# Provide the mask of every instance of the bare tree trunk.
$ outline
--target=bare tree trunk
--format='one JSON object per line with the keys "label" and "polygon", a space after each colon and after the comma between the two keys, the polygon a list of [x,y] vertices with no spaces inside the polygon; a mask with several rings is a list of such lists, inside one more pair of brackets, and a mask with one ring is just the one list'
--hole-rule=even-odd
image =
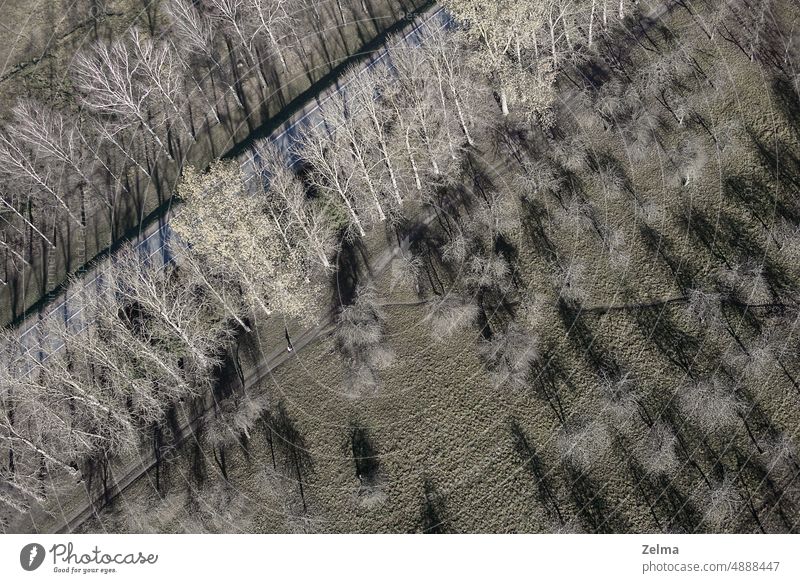
{"label": "bare tree trunk", "polygon": [[5,206],[24,221],[24,223],[28,225],[32,231],[36,232],[40,236],[49,244],[51,248],[55,248],[55,244],[48,238],[37,228],[33,225],[32,221],[29,220],[25,217],[14,207],[10,204],[1,196],[0,199]]}
{"label": "bare tree trunk", "polygon": [[288,71],[288,65],[280,46],[271,29],[269,27],[267,30],[270,40],[274,47],[280,59],[284,69],[284,71]]}
{"label": "bare tree trunk", "polygon": [[417,165],[415,159],[414,155],[411,148],[410,141],[410,127],[406,129],[405,135],[407,152],[411,163],[417,190],[422,190],[422,186]]}

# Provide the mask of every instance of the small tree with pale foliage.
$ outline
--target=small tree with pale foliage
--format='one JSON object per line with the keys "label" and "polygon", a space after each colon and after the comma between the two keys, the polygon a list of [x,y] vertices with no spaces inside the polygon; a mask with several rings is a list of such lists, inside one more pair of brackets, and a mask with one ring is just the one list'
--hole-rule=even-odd
{"label": "small tree with pale foliage", "polygon": [[495,387],[506,386],[517,389],[524,389],[527,385],[531,375],[531,366],[537,358],[537,339],[520,324],[512,321],[504,332],[495,333],[490,340],[482,340],[479,346],[479,351],[485,362],[492,382]]}
{"label": "small tree with pale foliage", "polygon": [[254,311],[260,310],[268,315],[274,312],[311,321],[321,303],[322,288],[314,264],[301,254],[286,248],[287,244],[266,207],[264,197],[247,190],[240,167],[232,161],[214,163],[208,172],[201,174],[190,167],[186,169],[177,191],[186,205],[171,223],[175,232],[191,245],[191,249],[210,263],[233,272],[240,281],[246,303]]}
{"label": "small tree with pale foliage", "polygon": [[358,287],[355,301],[342,309],[337,322],[335,335],[338,347],[344,357],[347,376],[344,387],[356,396],[377,389],[379,384],[378,371],[387,367],[393,362],[394,354],[385,344],[384,332],[385,316],[377,300],[377,296],[373,287]]}
{"label": "small tree with pale foliage", "polygon": [[557,439],[557,444],[562,460],[569,463],[579,471],[583,473],[589,472],[609,451],[612,445],[612,438],[608,427],[602,421],[596,420],[573,423],[562,429]]}
{"label": "small tree with pale foliage", "polygon": [[468,328],[477,321],[479,309],[475,301],[469,301],[459,296],[450,294],[432,303],[426,317],[431,323],[431,336],[436,341],[440,341]]}

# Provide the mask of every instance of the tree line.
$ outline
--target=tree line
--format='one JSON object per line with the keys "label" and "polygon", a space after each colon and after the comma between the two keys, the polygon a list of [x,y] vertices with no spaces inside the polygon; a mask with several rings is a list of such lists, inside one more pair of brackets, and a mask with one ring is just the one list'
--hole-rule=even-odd
{"label": "tree line", "polygon": [[[165,0],[142,22],[134,22],[121,35],[97,39],[72,57],[57,99],[33,95],[18,98],[0,130],[0,243],[4,264],[0,283],[14,285],[14,294],[23,293],[21,277],[28,281],[33,275],[46,292],[59,283],[61,267],[70,272],[125,232],[133,218],[150,211],[148,184],[159,190],[174,161],[182,161],[190,147],[220,124],[226,124],[240,113],[254,111],[268,102],[277,78],[314,61],[308,38],[324,38],[326,28],[354,24],[365,7],[362,2],[289,2],[285,0]],[[108,237],[108,242],[92,241],[95,236]],[[158,191],[159,203],[168,197]]]}
{"label": "tree line", "polygon": [[[345,77],[349,90],[331,97],[322,108],[323,123],[307,127],[289,155],[267,141],[255,144],[250,156],[255,177],[246,180],[238,163],[220,161],[204,174],[187,169],[177,192],[185,204],[173,223],[172,261],[161,267],[128,247],[114,257],[91,285],[77,279],[71,283],[79,315],[66,322],[55,314],[44,318],[38,327],[39,340],[32,349],[10,329],[4,337],[2,440],[7,446],[3,501],[21,511],[32,500],[42,500],[58,474],[84,480],[122,455],[131,454],[164,425],[178,403],[188,403],[216,388],[218,372],[229,344],[236,334],[249,331],[257,315],[277,315],[312,322],[320,318],[327,275],[334,271],[334,254],[341,239],[359,237],[377,224],[398,222],[405,206],[434,195],[435,185],[454,178],[475,122],[474,111],[467,109],[473,95],[449,33],[430,29],[420,47],[410,48],[401,41],[391,42],[391,64],[379,64],[361,76],[354,70]],[[369,350],[359,312],[354,308],[342,312],[339,335],[355,362],[362,362]],[[384,357],[375,352],[353,371],[361,378]],[[233,427],[242,419],[245,433],[259,414],[232,416]],[[245,408],[253,402],[233,399]]]}

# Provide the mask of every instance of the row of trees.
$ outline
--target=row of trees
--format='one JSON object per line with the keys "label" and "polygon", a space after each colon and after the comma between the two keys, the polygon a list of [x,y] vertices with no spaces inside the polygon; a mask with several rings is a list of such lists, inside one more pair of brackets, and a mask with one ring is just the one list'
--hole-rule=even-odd
{"label": "row of trees", "polygon": [[[428,201],[438,185],[455,179],[463,153],[476,127],[466,72],[458,64],[452,38],[431,28],[420,48],[412,50],[397,41],[390,49],[391,65],[376,65],[364,75],[347,74],[347,91],[330,97],[322,109],[322,123],[306,129],[289,157],[269,141],[256,144],[249,159],[254,174],[247,180],[235,162],[218,162],[206,174],[187,169],[178,191],[185,204],[173,222],[174,231],[189,245],[173,242],[173,260],[162,268],[125,249],[91,285],[73,281],[73,308],[80,314],[65,322],[53,313],[40,323],[38,345],[30,349],[12,330],[5,335],[0,438],[9,452],[3,468],[3,501],[19,510],[47,493],[46,483],[59,484],[59,475],[107,475],[108,464],[118,456],[135,452],[150,435],[161,435],[162,426],[177,403],[208,395],[217,383],[217,373],[228,343],[237,331],[249,331],[254,316],[275,314],[314,323],[320,317],[327,276],[334,270],[333,258],[342,232],[354,239],[382,221],[399,221],[404,203]],[[390,362],[390,355],[379,346],[382,325],[374,294],[366,288],[358,293],[354,304],[342,310],[337,333],[351,370],[354,389],[359,392],[377,384],[376,371]],[[217,390],[212,394],[231,400],[233,408],[219,404],[214,409],[223,426],[215,434],[247,434],[263,408],[245,396]]]}
{"label": "row of trees", "polygon": [[423,30],[421,46],[412,48],[401,42],[391,44],[387,61],[380,61],[365,71],[350,71],[341,82],[345,89],[326,98],[319,110],[319,118],[306,126],[287,155],[269,140],[255,144],[249,160],[256,177],[246,180],[240,168],[233,163],[217,163],[205,174],[187,170],[178,191],[185,205],[173,223],[174,229],[208,265],[234,275],[252,309],[315,320],[324,308],[324,290],[342,232],[350,240],[363,236],[375,225],[400,223],[410,203],[415,206],[435,200],[436,189],[457,177],[465,148],[482,127],[476,105],[479,96],[468,87],[470,77],[456,59],[456,45],[448,34],[431,28]]}
{"label": "row of trees", "polygon": [[163,269],[143,260],[137,252],[128,250],[120,254],[93,284],[82,286],[80,279],[73,282],[76,304],[81,309],[68,321],[54,314],[41,320],[40,338],[32,347],[9,330],[2,338],[3,365],[0,369],[0,439],[7,453],[2,469],[2,501],[21,510],[32,499],[43,499],[51,484],[60,487],[64,474],[91,480],[100,467],[105,469],[117,455],[134,453],[142,446],[142,438],[165,421],[168,411],[182,401],[209,393],[226,344],[234,332],[224,311],[196,273],[169,265]]}
{"label": "row of trees", "polygon": [[[310,61],[309,37],[327,39],[325,29],[354,22],[364,7],[361,2],[339,2],[337,11],[312,3],[291,3],[284,0],[166,0],[147,28],[134,22],[125,33],[111,39],[101,39],[76,54],[67,71],[68,99],[48,100],[32,97],[19,100],[0,132],[0,242],[6,264],[2,284],[12,281],[19,287],[19,274],[38,270],[43,290],[54,286],[62,268],[68,272],[118,238],[130,220],[155,207],[145,190],[154,183],[158,191],[166,166],[183,157],[188,147],[209,128],[267,102],[275,90],[273,78]],[[92,232],[107,232],[108,241],[92,241]],[[66,265],[58,265],[55,250],[66,259]]]}

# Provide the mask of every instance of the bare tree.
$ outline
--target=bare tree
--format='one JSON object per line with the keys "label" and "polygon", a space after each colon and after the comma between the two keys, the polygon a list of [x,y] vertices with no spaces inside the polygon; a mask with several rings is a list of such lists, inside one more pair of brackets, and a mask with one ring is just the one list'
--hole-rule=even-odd
{"label": "bare tree", "polygon": [[391,287],[393,290],[398,287],[403,288],[412,288],[416,293],[420,293],[420,277],[423,266],[423,260],[419,255],[415,255],[407,251],[403,251],[397,257],[393,258],[390,264],[390,273]]}
{"label": "bare tree", "polygon": [[216,122],[220,121],[216,103],[212,103],[206,96],[203,86],[202,79],[198,79],[195,73],[196,66],[192,56],[209,69],[209,76],[215,75],[222,77],[227,91],[235,97],[238,105],[242,108],[242,103],[232,85],[227,79],[226,70],[218,57],[215,47],[215,30],[208,16],[197,9],[191,0],[169,0],[165,5],[165,11],[172,26],[171,31],[173,35],[172,46],[176,57],[183,60],[185,71],[191,76],[196,88],[205,99],[208,106],[207,110],[212,113]]}
{"label": "bare tree", "polygon": [[763,263],[750,260],[740,263],[736,263],[729,266],[722,266],[716,269],[714,274],[719,283],[724,298],[749,304],[769,301],[771,297],[770,289],[765,276]]}
{"label": "bare tree", "polygon": [[140,65],[140,73],[143,83],[152,89],[152,100],[161,111],[168,131],[177,127],[177,138],[181,138],[183,132],[187,130],[184,108],[181,98],[183,87],[183,79],[186,74],[182,62],[175,55],[174,47],[164,43],[157,43],[151,39],[145,38],[135,27],[130,29],[131,46],[137,61]]}
{"label": "bare tree", "polygon": [[380,154],[371,139],[370,130],[372,124],[363,108],[350,92],[334,97],[324,104],[322,113],[327,125],[332,126],[346,149],[345,163],[353,165],[351,174],[355,177],[356,192],[364,193],[359,203],[360,207],[374,216],[373,221],[383,222],[398,215],[395,210],[399,205],[397,198],[393,200],[385,196],[381,188],[384,169],[380,161]]}
{"label": "bare tree", "polygon": [[[19,139],[8,133],[0,132],[0,172],[5,175],[11,180],[17,181],[28,186],[33,194],[61,207],[77,225],[82,225],[81,221],[72,210],[69,198],[70,192],[67,188],[62,190],[61,186],[52,182],[51,171],[43,161],[38,158],[37,150],[31,150]],[[4,201],[8,209],[14,208],[9,202]],[[6,131],[14,131],[16,127],[13,126]]]}
{"label": "bare tree", "polygon": [[298,256],[298,262],[317,264],[325,271],[330,271],[332,267],[329,258],[336,252],[336,242],[329,210],[316,201],[310,199],[302,182],[289,166],[287,158],[274,143],[266,140],[257,143],[254,147],[256,162],[262,180],[258,183],[262,190],[265,201],[265,208],[286,246],[286,252]]}
{"label": "bare tree", "polygon": [[214,32],[212,24],[208,16],[196,9],[194,3],[190,0],[169,0],[165,5],[165,10],[172,26],[172,31],[179,40],[180,46],[192,52],[203,55],[214,61]]}
{"label": "bare tree", "polygon": [[456,118],[467,142],[470,146],[474,146],[474,141],[470,131],[467,102],[471,98],[474,87],[470,86],[468,73],[463,65],[462,53],[457,44],[444,31],[431,31],[421,48],[425,51],[430,68],[433,73],[441,104],[445,111],[453,108],[456,113]]}
{"label": "bare tree", "polygon": [[97,43],[90,49],[83,51],[76,56],[73,67],[75,85],[80,93],[82,102],[91,110],[109,120],[111,128],[108,133],[109,137],[115,137],[119,133],[129,129],[144,129],[159,146],[159,150],[172,159],[171,155],[155,126],[151,123],[148,113],[148,102],[154,87],[142,82],[143,64],[123,40],[116,40],[109,43]]}
{"label": "bare tree", "polygon": [[465,269],[463,280],[468,289],[475,290],[484,290],[495,289],[504,295],[511,289],[511,269],[506,259],[499,253],[488,251],[487,252],[474,254],[466,259]]}
{"label": "bare tree", "polygon": [[708,161],[708,155],[706,145],[701,138],[696,137],[682,143],[674,152],[673,157],[673,163],[675,167],[675,179],[681,186],[686,187],[693,185],[701,175],[705,166]]}
{"label": "bare tree", "polygon": [[384,334],[385,316],[377,301],[377,296],[373,288],[361,286],[357,291],[354,303],[343,308],[337,320],[335,335],[339,349],[344,359],[347,372],[344,389],[357,396],[369,392],[375,391],[379,385],[378,372],[392,364],[394,356],[393,352],[385,345]]}
{"label": "bare tree", "polygon": [[574,258],[563,268],[556,281],[556,285],[559,291],[559,297],[569,301],[580,303],[584,303],[587,297],[586,284],[586,268],[584,263]]}
{"label": "bare tree", "polygon": [[[65,114],[32,99],[18,101],[13,109],[14,121],[10,127],[10,131],[20,142],[25,143],[30,151],[36,152],[37,161],[48,166],[53,174],[64,177],[58,185],[67,193],[75,189],[90,189],[95,195],[96,199],[108,207],[111,203],[111,198],[96,184],[92,174],[95,166],[98,162],[95,153],[87,149],[85,145],[86,137],[77,120],[72,116]],[[89,209],[82,208],[83,213]]]}
{"label": "bare tree", "polygon": [[231,44],[229,46],[237,47],[244,58],[250,73],[255,71],[262,87],[267,87],[268,83],[262,70],[258,50],[258,39],[261,25],[252,13],[252,2],[248,0],[209,0],[208,5],[209,9],[208,13],[211,21],[218,28]]}
{"label": "bare tree", "polygon": [[545,195],[553,195],[559,191],[563,182],[563,178],[558,170],[551,161],[543,157],[534,159],[527,155],[522,162],[520,172],[514,174],[513,184],[519,187],[523,199],[533,201]]}
{"label": "bare tree", "polygon": [[[23,215],[21,211],[25,211],[26,204],[18,200],[18,193],[13,194],[9,189],[4,189],[0,196],[0,202],[14,216],[13,218],[21,221],[25,228],[30,229],[30,233],[35,233],[45,241],[51,249],[55,248],[55,244],[41,231],[31,219],[31,217]],[[9,225],[13,224],[4,217],[4,219]],[[20,256],[25,264],[28,261]],[[25,240],[24,234],[20,233],[22,235],[21,239]],[[30,240],[34,236],[31,234]]]}
{"label": "bare tree", "polygon": [[224,315],[216,311],[214,302],[210,302],[203,286],[183,277],[181,272],[172,264],[162,268],[142,259],[137,251],[125,251],[114,258],[116,297],[126,305],[136,310],[139,321],[136,326],[140,334],[146,335],[151,344],[168,347],[170,353],[183,360],[183,366],[193,374],[195,384],[200,387],[210,386],[213,368],[219,363],[219,347],[225,343],[231,332],[226,325]]}
{"label": "bare tree", "polygon": [[488,340],[482,340],[478,350],[485,361],[492,383],[498,388],[505,386],[516,389],[523,389],[527,386],[531,373],[531,366],[537,359],[537,339],[520,324],[516,322],[511,322],[505,331],[496,333]]}
{"label": "bare tree", "polygon": [[400,132],[398,137],[405,147],[405,163],[410,167],[417,190],[421,191],[426,182],[437,182],[451,174],[457,168],[453,156],[459,149],[455,139],[459,131],[455,117],[443,107],[441,88],[433,71],[430,53],[398,44],[389,47],[392,63],[397,73],[397,88],[390,97]]}
{"label": "bare tree", "polygon": [[480,196],[476,196],[470,217],[472,224],[467,227],[470,232],[483,233],[488,240],[493,241],[499,236],[504,236],[510,239],[521,229],[519,199],[513,188],[502,184],[496,188],[480,188]]}
{"label": "bare tree", "polygon": [[394,159],[396,155],[395,146],[396,140],[390,127],[395,124],[392,110],[387,103],[392,101],[391,96],[393,85],[390,71],[385,63],[381,63],[368,70],[367,74],[351,73],[348,91],[352,91],[353,95],[351,111],[354,107],[363,114],[367,121],[364,136],[365,141],[376,143],[376,153],[380,162],[385,169],[389,182],[387,190],[391,191],[398,205],[402,205],[403,201],[400,182],[402,178],[399,174]]}
{"label": "bare tree", "polygon": [[240,328],[246,332],[250,332],[251,328],[246,322],[248,308],[243,299],[239,282],[236,278],[236,273],[224,266],[214,263],[209,263],[196,253],[183,241],[176,237],[171,240],[169,244],[171,253],[176,263],[185,275],[203,288],[218,305],[219,311],[226,314],[237,323]]}
{"label": "bare tree", "polygon": [[368,212],[361,209],[359,199],[354,187],[356,170],[346,158],[347,144],[337,129],[321,123],[305,129],[298,142],[296,154],[309,168],[309,184],[324,196],[344,206],[349,226],[348,231],[355,231],[362,236],[366,235],[365,228],[373,223]]}
{"label": "bare tree", "polygon": [[604,375],[600,376],[598,386],[599,397],[602,403],[601,418],[606,418],[610,426],[621,432],[626,432],[632,428],[640,414],[639,396],[639,390],[635,381],[630,374],[626,373],[614,378]]}
{"label": "bare tree", "polygon": [[292,11],[288,0],[247,0],[250,19],[256,21],[257,25],[254,35],[265,35],[268,39],[273,51],[279,58],[285,71],[289,70],[282,45],[279,39],[288,35],[290,31],[300,26],[300,24]]}

